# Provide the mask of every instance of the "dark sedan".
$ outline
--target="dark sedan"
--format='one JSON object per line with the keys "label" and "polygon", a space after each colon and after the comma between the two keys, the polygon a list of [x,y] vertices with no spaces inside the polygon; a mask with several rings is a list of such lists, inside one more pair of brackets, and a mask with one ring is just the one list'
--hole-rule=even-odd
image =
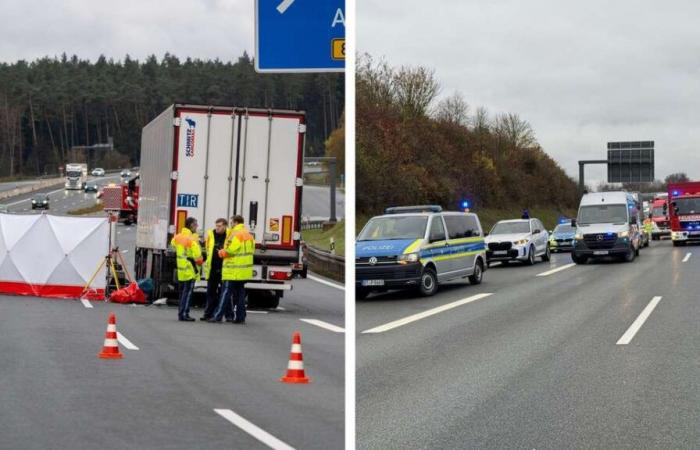
{"label": "dark sedan", "polygon": [[49,199],[48,195],[43,193],[36,194],[31,200],[32,209],[49,209]]}

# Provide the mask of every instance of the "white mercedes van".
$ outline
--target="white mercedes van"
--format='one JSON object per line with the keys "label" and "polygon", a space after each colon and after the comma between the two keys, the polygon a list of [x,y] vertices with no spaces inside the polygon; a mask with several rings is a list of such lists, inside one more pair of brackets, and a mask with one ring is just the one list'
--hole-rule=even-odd
{"label": "white mercedes van", "polygon": [[623,191],[609,192],[588,193],[582,197],[576,220],[572,220],[572,224],[576,229],[572,259],[576,264],[584,264],[591,258],[606,257],[610,256],[617,257],[624,261],[631,262],[638,256],[642,244],[640,211],[641,207],[631,194]]}

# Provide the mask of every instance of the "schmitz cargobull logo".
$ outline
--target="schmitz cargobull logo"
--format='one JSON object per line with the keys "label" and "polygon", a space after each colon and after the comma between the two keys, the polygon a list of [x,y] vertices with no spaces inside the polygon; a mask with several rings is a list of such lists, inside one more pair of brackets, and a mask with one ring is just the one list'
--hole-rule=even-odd
{"label": "schmitz cargobull logo", "polygon": [[185,145],[185,157],[194,157],[195,151],[195,131],[196,123],[193,119],[189,118],[185,118],[186,124],[187,122]]}

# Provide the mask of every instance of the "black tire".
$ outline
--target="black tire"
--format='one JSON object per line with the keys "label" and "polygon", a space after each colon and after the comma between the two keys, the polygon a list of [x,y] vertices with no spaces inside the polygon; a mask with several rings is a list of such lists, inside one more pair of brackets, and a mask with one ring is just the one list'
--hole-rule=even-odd
{"label": "black tire", "polygon": [[266,290],[247,290],[247,302],[250,307],[254,307],[264,309],[276,309],[279,305],[280,299],[280,295],[276,291]]}
{"label": "black tire", "polygon": [[486,265],[489,269],[491,266],[491,262],[489,261],[487,261]]}
{"label": "black tire", "polygon": [[469,279],[470,284],[475,285],[481,284],[481,283],[483,279],[483,265],[482,261],[479,259],[475,262],[474,273],[468,277]]}
{"label": "black tire", "polygon": [[535,250],[534,246],[531,245],[528,252],[528,259],[526,260],[526,264],[531,266],[535,264]]}
{"label": "black tire", "polygon": [[437,276],[435,270],[430,267],[426,267],[421,275],[420,283],[418,289],[421,295],[426,297],[434,295],[437,291],[438,287],[437,280]]}
{"label": "black tire", "polygon": [[551,258],[551,251],[549,246],[547,243],[545,252],[541,257],[543,262],[549,262]]}
{"label": "black tire", "polygon": [[630,263],[634,261],[636,256],[636,251],[631,246],[630,248],[626,254],[622,257],[622,261],[625,262]]}
{"label": "black tire", "polygon": [[588,257],[584,256],[579,256],[572,252],[571,255],[572,261],[576,264],[584,264],[588,261]]}
{"label": "black tire", "polygon": [[638,247],[635,251],[635,257],[636,257],[640,255],[640,248]]}
{"label": "black tire", "polygon": [[358,288],[357,290],[356,288],[356,299],[363,300],[367,298],[371,292],[370,290],[362,288]]}

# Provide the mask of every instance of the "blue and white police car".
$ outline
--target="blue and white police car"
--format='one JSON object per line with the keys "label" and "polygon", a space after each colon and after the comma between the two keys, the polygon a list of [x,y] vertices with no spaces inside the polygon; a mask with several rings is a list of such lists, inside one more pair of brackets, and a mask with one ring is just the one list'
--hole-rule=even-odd
{"label": "blue and white police car", "polygon": [[356,290],[358,298],[364,298],[374,291],[415,288],[424,296],[431,296],[437,291],[439,283],[467,277],[472,285],[481,283],[486,265],[484,237],[480,222],[476,214],[470,213],[442,211],[440,206],[429,205],[387,208],[384,215],[373,217],[362,230],[356,240]]}

